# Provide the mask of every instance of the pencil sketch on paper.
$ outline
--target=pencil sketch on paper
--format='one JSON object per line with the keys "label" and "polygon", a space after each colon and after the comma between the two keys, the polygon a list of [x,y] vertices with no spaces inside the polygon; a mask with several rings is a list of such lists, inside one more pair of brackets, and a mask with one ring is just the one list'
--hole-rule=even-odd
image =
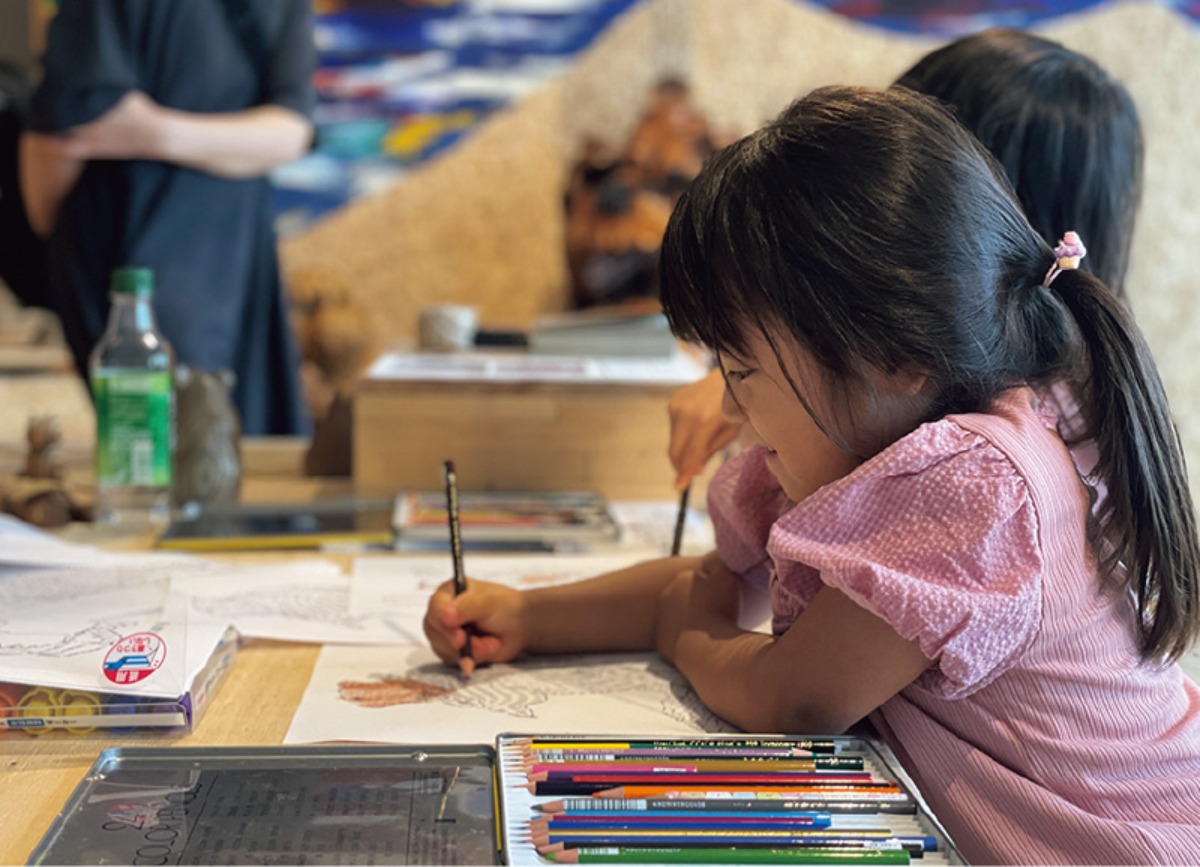
{"label": "pencil sketch on paper", "polygon": [[342,680],[337,683],[339,698],[364,707],[385,707],[403,704],[434,703],[451,708],[475,710],[507,715],[515,720],[537,720],[540,708],[552,699],[591,695],[619,696],[624,701],[637,703],[678,723],[704,731],[723,731],[729,726],[707,709],[676,670],[658,658],[615,656],[567,656],[480,668],[466,683],[457,672],[438,663],[421,665],[404,672],[374,675],[370,680]]}
{"label": "pencil sketch on paper", "polygon": [[122,562],[102,561],[90,567],[70,566],[0,568],[0,660],[5,664],[19,658],[66,659],[104,651],[120,638],[130,632],[163,629],[163,607],[169,584],[169,571],[158,566],[137,573]]}
{"label": "pencil sketch on paper", "polygon": [[191,612],[209,619],[227,619],[231,622],[267,617],[319,623],[349,629],[359,628],[368,617],[351,615],[347,610],[347,593],[345,589],[303,586],[290,589],[276,588],[258,589],[218,596],[193,596],[191,603]]}
{"label": "pencil sketch on paper", "polygon": [[122,637],[136,631],[162,631],[165,627],[164,621],[147,619],[155,616],[154,610],[146,610],[122,616],[95,620],[65,631],[42,624],[30,624],[23,621],[0,619],[0,658],[15,657],[40,657],[59,659],[104,652]]}

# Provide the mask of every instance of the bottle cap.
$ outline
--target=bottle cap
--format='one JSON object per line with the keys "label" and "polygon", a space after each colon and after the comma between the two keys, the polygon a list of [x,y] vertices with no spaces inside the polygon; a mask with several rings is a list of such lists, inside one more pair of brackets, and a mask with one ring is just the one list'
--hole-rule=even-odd
{"label": "bottle cap", "polygon": [[122,267],[114,270],[111,276],[110,289],[114,294],[133,295],[139,297],[145,297],[153,294],[153,272],[150,268],[130,267]]}

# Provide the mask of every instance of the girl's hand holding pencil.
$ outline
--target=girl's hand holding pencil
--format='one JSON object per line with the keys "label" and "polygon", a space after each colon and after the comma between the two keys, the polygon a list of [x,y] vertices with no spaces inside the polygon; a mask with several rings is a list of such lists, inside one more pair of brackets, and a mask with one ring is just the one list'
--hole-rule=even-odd
{"label": "girl's hand holding pencil", "polygon": [[[423,628],[432,648],[443,661],[452,666],[461,667],[465,662],[480,665],[511,661],[524,651],[527,641],[523,624],[524,596],[521,591],[499,584],[471,579],[467,589],[457,594],[454,580],[445,582],[431,597],[423,623]],[[470,639],[470,656],[464,659],[462,649]]]}

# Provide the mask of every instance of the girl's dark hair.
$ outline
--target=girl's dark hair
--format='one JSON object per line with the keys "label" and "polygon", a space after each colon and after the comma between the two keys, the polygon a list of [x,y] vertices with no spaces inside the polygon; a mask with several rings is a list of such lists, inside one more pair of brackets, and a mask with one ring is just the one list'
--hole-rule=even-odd
{"label": "girl's dark hair", "polygon": [[1057,43],[1021,31],[997,28],[965,36],[926,55],[895,83],[940,99],[1001,163],[1031,223],[1042,237],[1052,242],[1070,229],[1078,232],[1092,251],[1083,265],[1122,295],[1134,223],[1140,200],[1144,144],[1134,100],[1120,82],[1088,58]]}
{"label": "girl's dark hair", "polygon": [[1104,573],[1120,577],[1137,601],[1143,658],[1178,657],[1200,630],[1200,550],[1181,450],[1154,362],[1124,303],[1097,278],[1082,270],[1061,272],[1049,290],[1040,285],[1055,255],[1024,218],[998,165],[937,101],[904,89],[823,88],[796,102],[765,127],[714,155],[680,200],[667,227],[660,266],[662,303],[676,335],[745,358],[749,334],[787,335],[797,341],[844,394],[866,384],[869,368],[888,373],[915,369],[927,373],[925,419],[983,410],[1007,387],[1073,382],[1085,423],[1101,452],[1097,472],[1109,486],[1092,538]]}

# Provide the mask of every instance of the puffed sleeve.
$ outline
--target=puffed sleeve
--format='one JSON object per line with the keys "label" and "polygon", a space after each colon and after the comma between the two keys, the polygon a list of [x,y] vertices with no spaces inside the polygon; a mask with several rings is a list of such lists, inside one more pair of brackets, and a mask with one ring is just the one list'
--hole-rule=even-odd
{"label": "puffed sleeve", "polygon": [[[824,585],[838,589],[891,625],[905,639],[917,641],[924,655],[937,662],[918,683],[950,699],[969,695],[1001,675],[1032,642],[1040,619],[1042,562],[1037,519],[1025,482],[1007,456],[985,438],[946,419],[915,431],[895,453],[883,452],[840,483],[818,491],[781,520],[774,529],[768,548],[777,559],[799,561],[817,570]],[[788,574],[782,569],[776,592],[788,593]]]}
{"label": "puffed sleeve", "polygon": [[708,487],[708,511],[713,524],[718,553],[725,565],[762,590],[767,590],[771,572],[771,563],[766,547],[772,523],[792,505],[765,464],[765,449],[751,448],[726,461],[714,475]]}
{"label": "puffed sleeve", "polygon": [[30,126],[36,132],[55,133],[95,120],[115,105],[125,93],[138,87],[138,67],[131,39],[136,30],[133,19],[141,14],[138,3],[127,0],[61,0],[58,10],[50,22],[43,62],[44,75],[31,101]]}

